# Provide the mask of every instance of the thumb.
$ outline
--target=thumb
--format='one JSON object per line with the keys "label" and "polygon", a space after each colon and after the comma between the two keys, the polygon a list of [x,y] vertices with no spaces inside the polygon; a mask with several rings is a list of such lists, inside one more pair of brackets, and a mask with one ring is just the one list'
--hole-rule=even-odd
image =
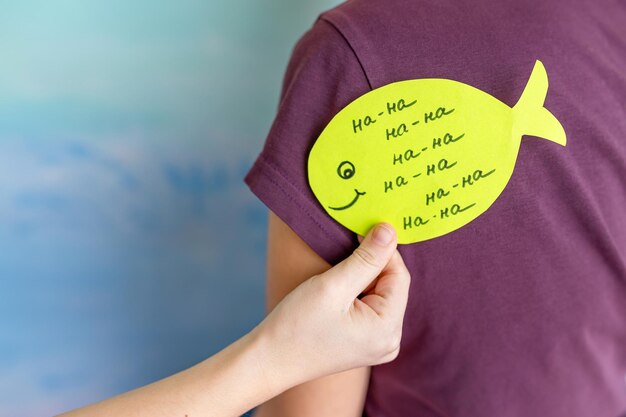
{"label": "thumb", "polygon": [[379,275],[388,263],[395,251],[397,244],[397,237],[395,231],[391,225],[384,223],[380,223],[370,230],[357,249],[347,258],[327,272],[328,279],[338,280],[339,285],[350,297],[355,298]]}

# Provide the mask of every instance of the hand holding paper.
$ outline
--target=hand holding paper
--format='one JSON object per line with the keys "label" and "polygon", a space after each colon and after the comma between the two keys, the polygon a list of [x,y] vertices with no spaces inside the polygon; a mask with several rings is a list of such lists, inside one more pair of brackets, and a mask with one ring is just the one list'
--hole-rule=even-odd
{"label": "hand holding paper", "polygon": [[[284,299],[255,331],[271,342],[267,345],[274,347],[263,361],[271,375],[267,379],[293,385],[322,376],[358,367],[379,364],[393,360],[398,355],[404,314],[407,303],[410,275],[400,255],[396,250],[396,234],[389,225],[379,225],[368,233],[358,249],[349,257],[333,268],[304,282]],[[281,386],[274,389],[280,392]]]}
{"label": "hand holding paper", "polygon": [[[389,225],[382,225],[368,235],[354,254],[333,268],[306,281],[285,297],[259,326],[214,356],[190,368],[162,380],[107,400],[67,413],[66,417],[203,415],[211,417],[236,416],[294,386],[315,378],[357,367],[379,364],[394,359],[398,354],[404,314],[407,303],[410,276],[396,248],[396,234]],[[374,287],[364,291],[374,280]]]}

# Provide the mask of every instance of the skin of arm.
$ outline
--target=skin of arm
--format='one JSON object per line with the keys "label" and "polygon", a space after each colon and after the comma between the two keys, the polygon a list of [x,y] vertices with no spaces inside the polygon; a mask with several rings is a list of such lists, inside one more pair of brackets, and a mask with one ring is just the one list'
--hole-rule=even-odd
{"label": "skin of arm", "polygon": [[[270,400],[257,409],[254,417],[361,417],[369,380],[369,367],[363,367],[320,378],[297,386]],[[331,266],[314,252],[295,232],[274,214],[270,212],[268,226],[267,285],[267,306],[269,312],[294,288],[310,277],[328,270]]]}
{"label": "skin of arm", "polygon": [[234,417],[240,415],[262,402],[272,397],[292,385],[287,376],[282,380],[274,378],[271,384],[265,383],[266,371],[262,363],[271,358],[273,346],[271,341],[262,333],[254,330],[225,349],[208,359],[190,368],[164,379],[106,400],[63,414],[58,417],[148,417],[196,416],[215,417]]}
{"label": "skin of arm", "polygon": [[[391,361],[398,355],[410,280],[410,275],[396,248],[396,236],[391,225],[379,225],[371,230],[353,254],[328,271],[312,276],[284,297],[263,321],[249,333],[216,355],[184,371],[149,385],[87,407],[67,413],[65,417],[136,417],[183,416],[235,417],[247,410],[295,386],[333,374],[337,377],[348,375],[347,371]],[[344,408],[335,408],[335,412],[343,412]]]}

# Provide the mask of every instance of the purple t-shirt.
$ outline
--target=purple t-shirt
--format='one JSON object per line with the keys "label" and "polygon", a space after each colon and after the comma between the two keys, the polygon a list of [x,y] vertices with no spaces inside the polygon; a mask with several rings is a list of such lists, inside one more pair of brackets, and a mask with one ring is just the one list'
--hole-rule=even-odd
{"label": "purple t-shirt", "polygon": [[465,1],[352,0],[322,15],[296,46],[286,72],[279,109],[263,150],[245,180],[255,194],[323,258],[335,264],[357,245],[354,235],[327,215],[308,187],[306,161],[313,143],[331,118],[351,101],[370,90],[399,80],[423,78],[448,78],[472,85],[513,106],[520,96],[536,59],[545,63],[550,83],[545,105],[563,124],[569,140],[565,148],[545,140],[524,136],[513,175],[500,197],[484,214],[462,228],[439,238],[399,247],[413,278],[400,355],[394,362],[373,368],[365,409],[369,417],[421,416],[526,417],[616,417],[626,411],[626,4],[621,0],[485,0]]}

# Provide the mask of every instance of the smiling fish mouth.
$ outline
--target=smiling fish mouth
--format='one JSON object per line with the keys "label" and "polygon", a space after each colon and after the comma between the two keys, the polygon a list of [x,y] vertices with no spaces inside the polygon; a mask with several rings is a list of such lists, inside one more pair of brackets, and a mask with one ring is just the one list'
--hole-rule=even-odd
{"label": "smiling fish mouth", "polygon": [[366,192],[360,192],[356,189],[354,189],[355,193],[355,196],[352,201],[348,204],[344,206],[338,207],[330,207],[330,206],[327,208],[334,210],[344,210],[351,207],[352,206],[356,203],[360,196],[362,196],[366,194]]}

